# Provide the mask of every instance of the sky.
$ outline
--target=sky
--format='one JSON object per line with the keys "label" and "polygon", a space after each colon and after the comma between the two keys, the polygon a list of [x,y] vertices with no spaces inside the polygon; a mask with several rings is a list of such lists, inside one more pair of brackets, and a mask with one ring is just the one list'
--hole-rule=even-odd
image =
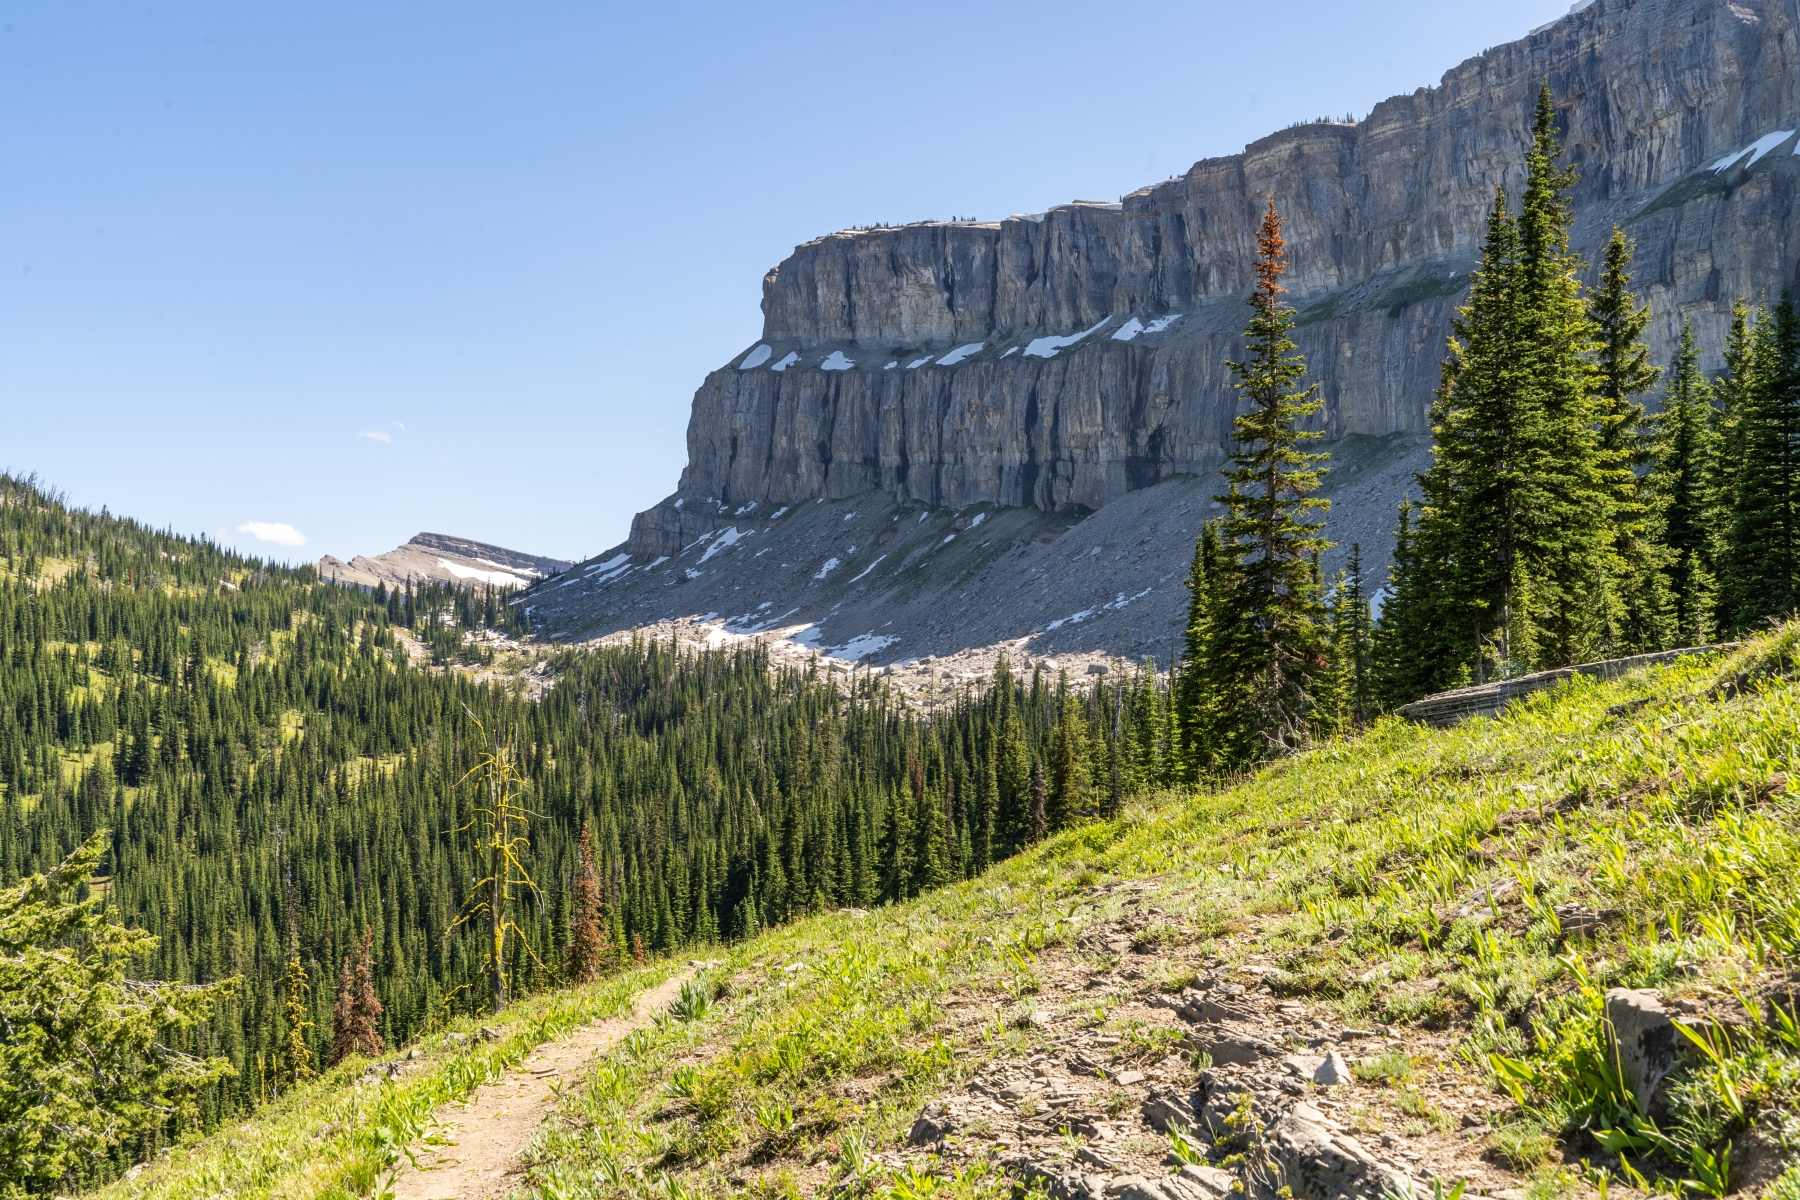
{"label": "sky", "polygon": [[156,3],[0,0],[0,469],[36,475],[70,499],[287,562],[380,553],[425,530],[576,560],[622,541],[632,515],[675,490],[694,388],[760,336],[761,278],[799,243],[850,225],[1038,211],[1073,198],[1110,200],[1305,118],[1365,113],[1384,97],[1435,84],[1454,64],[1568,11],[1568,0],[1302,0],[1136,5],[1032,3],[530,3]]}

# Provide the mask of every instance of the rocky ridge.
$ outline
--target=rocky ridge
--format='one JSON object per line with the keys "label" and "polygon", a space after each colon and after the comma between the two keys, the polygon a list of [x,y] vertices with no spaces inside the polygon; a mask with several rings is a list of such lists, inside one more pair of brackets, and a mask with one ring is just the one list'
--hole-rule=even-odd
{"label": "rocky ridge", "polygon": [[[1653,307],[1652,354],[1666,362],[1685,318],[1715,358],[1734,297],[1769,294],[1791,280],[1799,251],[1792,219],[1800,184],[1800,0],[1595,0],[1551,25],[1465,61],[1434,86],[1384,101],[1360,122],[1299,125],[1111,203],[1081,201],[1000,221],[932,222],[831,234],[802,245],[764,279],[764,336],[705,379],[694,397],[687,463],[676,492],[635,519],[629,540],[585,565],[608,564],[606,592],[543,598],[544,629],[565,640],[612,632],[649,619],[731,613],[733,594],[747,590],[819,630],[819,645],[863,648],[865,636],[893,638],[875,653],[890,662],[1051,632],[1050,622],[1153,589],[1157,635],[1101,610],[1083,621],[1081,650],[1161,654],[1180,605],[1164,577],[1185,567],[1204,510],[1184,493],[1212,494],[1236,406],[1226,362],[1237,352],[1257,214],[1271,196],[1287,218],[1296,335],[1325,403],[1316,425],[1339,460],[1330,532],[1342,546],[1359,540],[1378,582],[1390,548],[1393,508],[1420,467],[1443,348],[1498,187],[1516,192],[1523,178],[1526,123],[1540,81],[1549,80],[1565,125],[1566,160],[1576,167],[1574,246],[1592,262],[1616,223],[1637,239],[1637,290]],[[1010,538],[953,577],[910,583],[893,557],[858,578],[864,598],[818,596],[816,570],[779,585],[733,550],[701,587],[678,556],[717,558],[720,541],[756,529],[756,549],[796,562],[820,547],[817,528],[760,517],[823,501],[863,512],[1024,513],[1047,552],[1018,555]],[[1076,550],[1141,544],[1153,546],[1106,580],[1070,566]],[[1371,441],[1383,446],[1388,465],[1364,486],[1341,481]],[[1010,611],[1048,572],[1060,575],[1044,611]],[[992,632],[987,611],[1009,610]]]}
{"label": "rocky ridge", "polygon": [[356,556],[348,563],[327,554],[316,564],[321,578],[371,588],[381,584],[391,588],[427,580],[461,586],[485,585],[522,588],[566,570],[572,565],[567,561],[525,553],[467,539],[423,531],[396,549],[374,556]]}

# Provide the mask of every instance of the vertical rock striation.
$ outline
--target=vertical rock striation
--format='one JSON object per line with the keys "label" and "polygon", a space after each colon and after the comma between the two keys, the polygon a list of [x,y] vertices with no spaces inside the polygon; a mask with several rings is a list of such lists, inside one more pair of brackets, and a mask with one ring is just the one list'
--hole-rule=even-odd
{"label": "vertical rock striation", "polygon": [[1298,339],[1327,402],[1318,421],[1329,437],[1424,432],[1444,343],[1497,188],[1522,184],[1526,124],[1539,81],[1548,79],[1566,120],[1567,159],[1579,168],[1577,244],[1593,260],[1615,222],[1638,239],[1638,286],[1655,309],[1654,348],[1666,359],[1684,314],[1716,346],[1733,297],[1773,293],[1791,278],[1800,120],[1800,0],[1600,0],[1538,32],[1465,61],[1434,87],[1386,100],[1360,123],[1295,126],[1112,204],[1082,201],[997,222],[933,222],[828,235],[801,246],[764,279],[764,339],[705,380],[694,398],[687,465],[676,494],[634,521],[631,551],[667,555],[752,501],[769,506],[882,491],[897,501],[937,506],[1099,507],[1178,472],[1210,473],[1223,459],[1235,404],[1228,371],[1251,282],[1252,232],[1266,195],[1289,220],[1291,298],[1302,311]]}

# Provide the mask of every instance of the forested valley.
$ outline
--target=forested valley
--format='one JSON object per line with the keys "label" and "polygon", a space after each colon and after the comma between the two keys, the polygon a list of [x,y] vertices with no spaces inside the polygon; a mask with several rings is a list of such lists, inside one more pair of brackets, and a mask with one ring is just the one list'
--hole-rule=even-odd
{"label": "forested valley", "polygon": [[[537,701],[408,655],[407,643],[448,662],[476,631],[525,632],[506,596],[436,587],[376,593],[319,583],[310,568],[278,568],[107,514],[73,509],[31,479],[0,478],[0,887],[52,870],[97,830],[111,831],[92,884],[125,924],[155,935],[155,951],[132,974],[188,984],[240,979],[204,1024],[171,1036],[192,1054],[225,1057],[236,1072],[206,1086],[188,1122],[209,1126],[282,1090],[291,1033],[321,1066],[331,1045],[333,992],[368,931],[382,1036],[393,1044],[486,1003],[482,932],[460,921],[477,874],[470,820],[479,790],[465,778],[490,733],[515,748],[525,779],[529,876],[506,966],[515,991],[554,985],[564,971],[583,822],[592,828],[606,954],[617,960],[735,936],[821,908],[874,905],[975,873],[1049,831],[1116,806],[1121,796],[1169,777],[1172,711],[1148,671],[1081,692],[1039,673],[1021,678],[999,663],[993,685],[927,722],[903,709],[874,676],[774,670],[753,646],[685,656],[656,643],[558,653],[549,689]],[[303,1016],[284,1010],[288,959],[300,962]]]}

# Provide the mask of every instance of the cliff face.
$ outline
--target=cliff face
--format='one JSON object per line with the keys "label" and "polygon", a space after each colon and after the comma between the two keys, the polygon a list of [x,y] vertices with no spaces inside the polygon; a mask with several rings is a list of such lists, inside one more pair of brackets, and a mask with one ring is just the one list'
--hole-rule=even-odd
{"label": "cliff face", "polygon": [[980,503],[1022,507],[1101,506],[1176,473],[1210,473],[1223,459],[1235,403],[1228,372],[1251,283],[1252,232],[1268,195],[1288,219],[1291,299],[1302,312],[1298,339],[1326,400],[1320,423],[1330,437],[1423,432],[1444,346],[1497,187],[1516,193],[1522,181],[1526,125],[1540,80],[1548,78],[1566,123],[1566,160],[1579,168],[1577,247],[1593,261],[1615,222],[1638,239],[1638,291],[1654,305],[1653,350],[1666,361],[1684,315],[1716,347],[1734,296],[1761,296],[1792,277],[1800,97],[1799,0],[1600,0],[1543,30],[1464,62],[1434,87],[1384,101],[1361,123],[1297,126],[1112,204],[1081,202],[1000,222],[934,223],[834,234],[803,245],[764,279],[764,339],[706,379],[693,400],[688,465],[676,494],[634,522],[631,552],[668,555],[752,502],[769,507],[880,490],[897,501],[955,508]]}

